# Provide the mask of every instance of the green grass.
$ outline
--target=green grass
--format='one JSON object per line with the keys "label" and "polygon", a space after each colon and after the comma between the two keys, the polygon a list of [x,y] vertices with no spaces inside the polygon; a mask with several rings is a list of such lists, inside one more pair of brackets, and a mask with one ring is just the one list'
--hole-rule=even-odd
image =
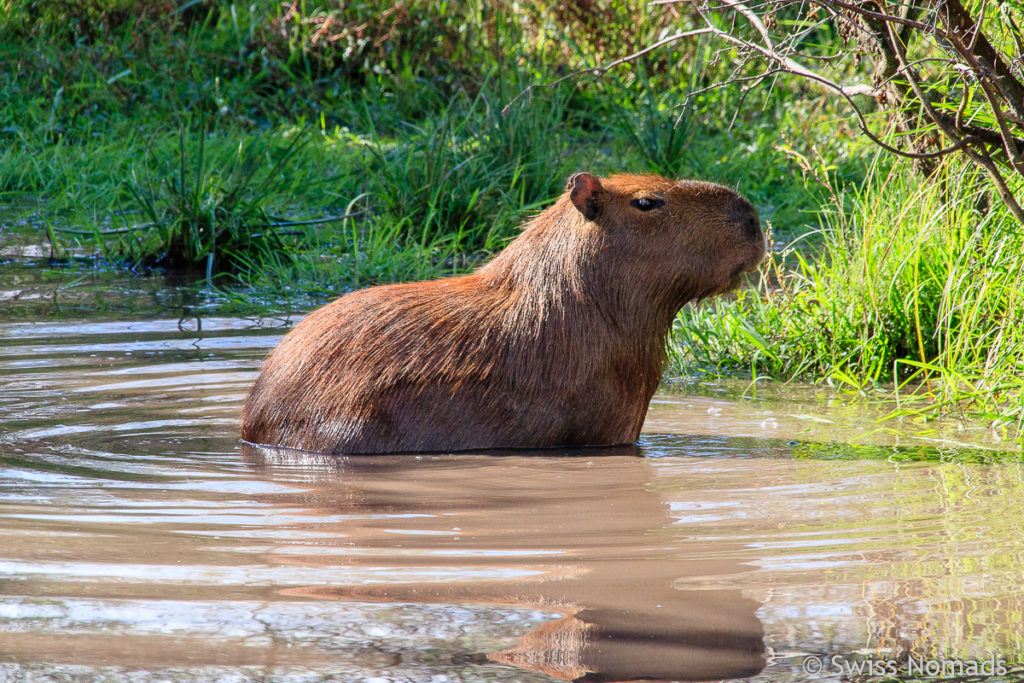
{"label": "green grass", "polygon": [[[536,91],[502,111],[526,87],[620,56],[686,24],[686,19],[633,0],[592,7],[428,2],[344,4],[300,2],[298,14],[277,3],[187,2],[182,10],[125,0],[34,4],[25,0],[10,3],[0,22],[7,38],[0,46],[0,86],[9,96],[0,111],[0,170],[0,196],[40,196],[62,246],[73,252],[94,250],[111,263],[183,268],[213,275],[221,285],[274,287],[297,276],[315,290],[329,291],[396,279],[435,275],[500,249],[524,219],[557,196],[572,172],[636,170],[713,179],[737,185],[779,222],[796,226],[811,221],[816,199],[776,147],[808,135],[808,109],[777,95],[756,101],[766,110],[741,111],[735,127],[727,127],[741,99],[736,89],[702,95],[680,108],[687,92],[725,71],[710,43],[682,43],[603,77]],[[271,235],[267,224],[344,214],[351,204],[363,213],[355,222]],[[831,131],[811,132],[832,158],[842,152]],[[309,141],[299,149],[288,147],[297,135]]]}
{"label": "green grass", "polygon": [[236,265],[264,254],[290,254],[285,237],[295,232],[281,229],[297,222],[271,217],[260,201],[270,195],[286,195],[298,187],[298,177],[290,173],[289,166],[308,139],[297,133],[286,146],[276,149],[259,137],[242,141],[225,157],[207,153],[207,131],[201,120],[196,135],[191,137],[187,124],[181,128],[176,158],[167,159],[154,155],[140,172],[134,170],[126,185],[133,201],[148,221],[144,224],[128,226],[114,233],[124,234],[113,248],[98,235],[105,248],[124,256],[134,265],[161,265],[179,269],[193,267],[205,261],[208,281],[215,268],[224,263]]}
{"label": "green grass", "polygon": [[752,199],[785,248],[772,254],[759,288],[683,310],[670,343],[671,372],[821,380],[861,392],[880,387],[899,396],[902,415],[970,414],[1017,435],[1024,415],[1024,307],[1021,233],[991,199],[988,181],[957,166],[944,166],[938,178],[924,182],[910,166],[872,157],[841,108],[787,83],[744,94],[738,86],[686,96],[731,72],[733,55],[707,40],[680,43],[594,79],[585,76],[513,101],[524,89],[621,56],[691,24],[691,17],[635,0],[571,4],[455,2],[299,2],[297,12],[270,0],[244,4],[225,0],[170,5],[124,0],[40,3],[13,0],[0,16],[0,201],[30,207],[0,224],[0,238],[21,217],[63,253],[99,255],[100,266],[182,269],[201,287],[217,286],[225,311],[244,312],[248,304],[309,306],[355,287],[463,272],[502,247],[526,218],[557,196],[572,172],[644,171],[730,183]]}
{"label": "green grass", "polygon": [[1003,206],[989,203],[989,186],[975,170],[948,161],[931,180],[923,180],[904,165],[878,162],[871,170],[868,183],[843,193],[835,189],[832,207],[824,213],[817,254],[790,247],[773,253],[762,271],[759,286],[729,298],[684,309],[676,324],[669,352],[674,373],[690,373],[697,367],[713,373],[744,373],[754,377],[822,379],[855,392],[880,387],[897,399],[894,416],[928,419],[942,412],[986,421],[1009,438],[1021,438],[1024,411],[1024,236]]}

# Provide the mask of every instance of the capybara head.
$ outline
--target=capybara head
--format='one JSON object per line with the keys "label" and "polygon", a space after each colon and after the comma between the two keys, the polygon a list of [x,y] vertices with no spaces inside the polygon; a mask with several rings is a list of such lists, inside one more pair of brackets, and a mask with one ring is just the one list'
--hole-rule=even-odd
{"label": "capybara head", "polygon": [[650,175],[617,175],[602,179],[585,172],[570,177],[566,188],[569,201],[584,219],[602,232],[602,239],[617,262],[626,266],[630,272],[619,274],[674,295],[677,304],[723,292],[736,287],[742,274],[755,268],[764,256],[765,242],[756,210],[750,202],[734,191],[721,185],[689,180],[677,181]]}

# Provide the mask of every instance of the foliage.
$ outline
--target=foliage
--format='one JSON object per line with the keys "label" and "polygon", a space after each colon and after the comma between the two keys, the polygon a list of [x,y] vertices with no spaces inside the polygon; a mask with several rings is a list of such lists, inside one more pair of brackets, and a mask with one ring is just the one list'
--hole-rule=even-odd
{"label": "foliage", "polygon": [[[825,379],[857,390],[892,381],[906,413],[951,409],[983,415],[1000,424],[1019,423],[1023,412],[1021,233],[988,174],[950,160],[936,162],[928,180],[911,164],[872,158],[846,113],[847,100],[824,97],[802,81],[772,81],[772,87],[753,87],[762,69],[748,48],[762,36],[742,20],[734,36],[746,42],[724,44],[715,31],[674,41],[593,78],[590,70],[684,31],[729,28],[726,4],[705,17],[688,5],[647,5],[639,0],[558,4],[431,0],[331,2],[89,0],[85,2],[9,0],[0,13],[0,90],[0,199],[26,199],[28,226],[61,242],[55,252],[103,254],[107,262],[190,268],[198,281],[221,270],[233,311],[253,301],[312,304],[356,286],[463,272],[503,245],[521,221],[555,197],[572,171],[646,171],[723,181],[750,196],[779,241],[759,288],[683,310],[669,346],[675,374],[701,371]],[[763,23],[793,47],[845,86],[864,71],[831,15],[811,16],[788,4]],[[914,154],[942,141],[916,104],[890,92],[886,111],[861,95],[852,96],[873,136]],[[965,120],[990,127],[999,121],[984,115],[986,77],[946,79],[953,56],[899,74],[922,79],[938,112],[967,101]],[[998,50],[1015,56],[1012,28],[991,34],[997,5],[985,5],[985,33]],[[907,42],[908,56],[936,58],[933,32]],[[550,88],[536,88],[503,111],[526,87],[560,79],[585,71]],[[4,217],[0,237],[16,228]],[[1008,162],[989,144],[995,164]],[[346,218],[307,225],[305,219]]]}
{"label": "foliage", "polygon": [[716,372],[746,369],[761,377],[824,377],[836,385],[859,391],[884,382],[894,383],[900,415],[933,414],[940,409],[986,419],[1016,435],[1024,422],[1024,259],[1024,235],[1003,205],[988,206],[989,183],[975,167],[947,159],[930,180],[923,180],[903,163],[888,167],[877,160],[867,185],[844,194],[835,189],[832,207],[826,214],[819,253],[812,259],[790,247],[771,253],[757,289],[741,292],[733,301],[721,300],[685,309],[677,322],[669,353],[676,373],[702,367]]}
{"label": "foliage", "polygon": [[[678,109],[686,91],[708,78],[709,47],[683,44],[627,65],[592,84],[568,82],[504,106],[526,87],[639,46],[687,20],[670,12],[647,12],[638,1],[560,6],[462,2],[349,3],[191,2],[178,5],[115,0],[57,4],[14,0],[0,20],[10,39],[0,47],[0,85],[10,97],[0,107],[0,137],[13,144],[0,146],[0,194],[42,196],[63,225],[56,232],[72,253],[95,247],[113,262],[226,271],[244,285],[278,286],[298,269],[321,291],[437,272],[500,248],[520,222],[559,193],[568,175],[579,170],[643,170],[736,182],[769,214],[793,225],[808,221],[815,198],[772,150],[788,136],[804,136],[809,121],[780,98],[763,104],[786,119],[782,128],[769,116],[742,117],[732,130],[719,125],[729,98],[700,96]],[[316,229],[277,231],[262,228],[276,219],[341,215],[356,196],[361,216],[349,227],[324,223]],[[815,137],[832,141],[829,154],[841,153],[833,137],[823,131]],[[302,135],[308,144],[277,157]],[[187,136],[178,136],[184,111],[188,113]],[[354,259],[323,257],[346,252]]]}
{"label": "foliage", "polygon": [[[739,53],[741,63],[733,75],[753,87],[788,73],[841,98],[851,108],[862,131],[878,145],[895,154],[915,160],[921,172],[933,173],[937,159],[958,154],[985,172],[996,194],[1016,221],[1024,226],[1024,212],[1018,200],[1024,177],[1024,83],[1018,63],[1024,58],[1024,18],[1017,3],[989,3],[985,0],[922,0],[916,3],[892,3],[874,0],[818,0],[797,4],[784,0],[770,0],[755,6],[736,0],[715,0],[704,6],[694,6],[703,26],[697,31],[714,37]],[[872,118],[882,122],[884,133],[873,132],[868,120],[873,108],[864,104],[865,96],[882,105]],[[863,75],[859,61],[872,66],[871,84],[843,82]],[[885,141],[894,132],[902,139]],[[754,67],[761,72],[748,75]]]}
{"label": "foliage", "polygon": [[258,136],[229,151],[231,156],[216,158],[207,152],[207,132],[201,120],[193,141],[186,125],[181,128],[176,159],[153,158],[141,172],[134,171],[127,188],[149,224],[125,227],[127,235],[115,249],[135,264],[157,264],[176,268],[189,267],[205,262],[208,280],[219,259],[232,263],[259,253],[287,253],[279,221],[272,220],[261,204],[262,198],[271,193],[287,194],[299,180],[283,174],[307,140],[298,134],[282,149],[272,149]]}

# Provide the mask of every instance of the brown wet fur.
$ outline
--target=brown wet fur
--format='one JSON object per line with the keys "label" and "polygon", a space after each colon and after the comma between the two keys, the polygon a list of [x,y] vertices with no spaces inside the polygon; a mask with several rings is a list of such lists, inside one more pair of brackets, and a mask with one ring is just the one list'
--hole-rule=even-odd
{"label": "brown wet fur", "polygon": [[[711,183],[672,180],[651,175],[619,175],[603,178],[579,173],[570,178],[566,193],[524,226],[522,233],[492,260],[472,274],[431,281],[373,287],[350,293],[308,315],[268,356],[242,410],[242,437],[249,442],[331,453],[402,453],[483,449],[625,444],[635,442],[663,370],[665,340],[675,315],[686,302],[729,290],[764,257],[764,240],[754,207],[734,191]],[[644,213],[629,203],[639,197],[664,200],[664,206]]]}

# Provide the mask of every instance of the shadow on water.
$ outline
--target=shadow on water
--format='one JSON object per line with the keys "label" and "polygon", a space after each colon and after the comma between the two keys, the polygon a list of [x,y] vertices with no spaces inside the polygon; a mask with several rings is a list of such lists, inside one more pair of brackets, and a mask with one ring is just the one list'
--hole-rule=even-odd
{"label": "shadow on water", "polygon": [[[362,586],[314,586],[286,589],[286,594],[331,600],[444,603],[489,603],[554,610],[565,615],[522,635],[516,648],[480,655],[487,660],[538,671],[560,679],[585,681],[652,680],[704,680],[753,676],[764,668],[763,628],[755,613],[760,604],[735,590],[677,590],[673,584],[683,576],[733,575],[751,569],[728,559],[689,560],[681,557],[671,538],[660,533],[671,524],[665,502],[649,485],[653,474],[639,447],[544,452],[446,456],[374,456],[342,457],[246,446],[242,455],[258,473],[301,467],[316,481],[304,493],[318,504],[310,513],[362,514],[360,523],[338,523],[334,530],[360,551],[345,561],[375,564],[398,545],[407,556],[452,557],[458,564],[499,562],[508,578],[450,583],[389,582]],[[735,549],[735,543],[706,544],[709,558]],[[300,556],[287,559],[298,564],[336,560]]]}

